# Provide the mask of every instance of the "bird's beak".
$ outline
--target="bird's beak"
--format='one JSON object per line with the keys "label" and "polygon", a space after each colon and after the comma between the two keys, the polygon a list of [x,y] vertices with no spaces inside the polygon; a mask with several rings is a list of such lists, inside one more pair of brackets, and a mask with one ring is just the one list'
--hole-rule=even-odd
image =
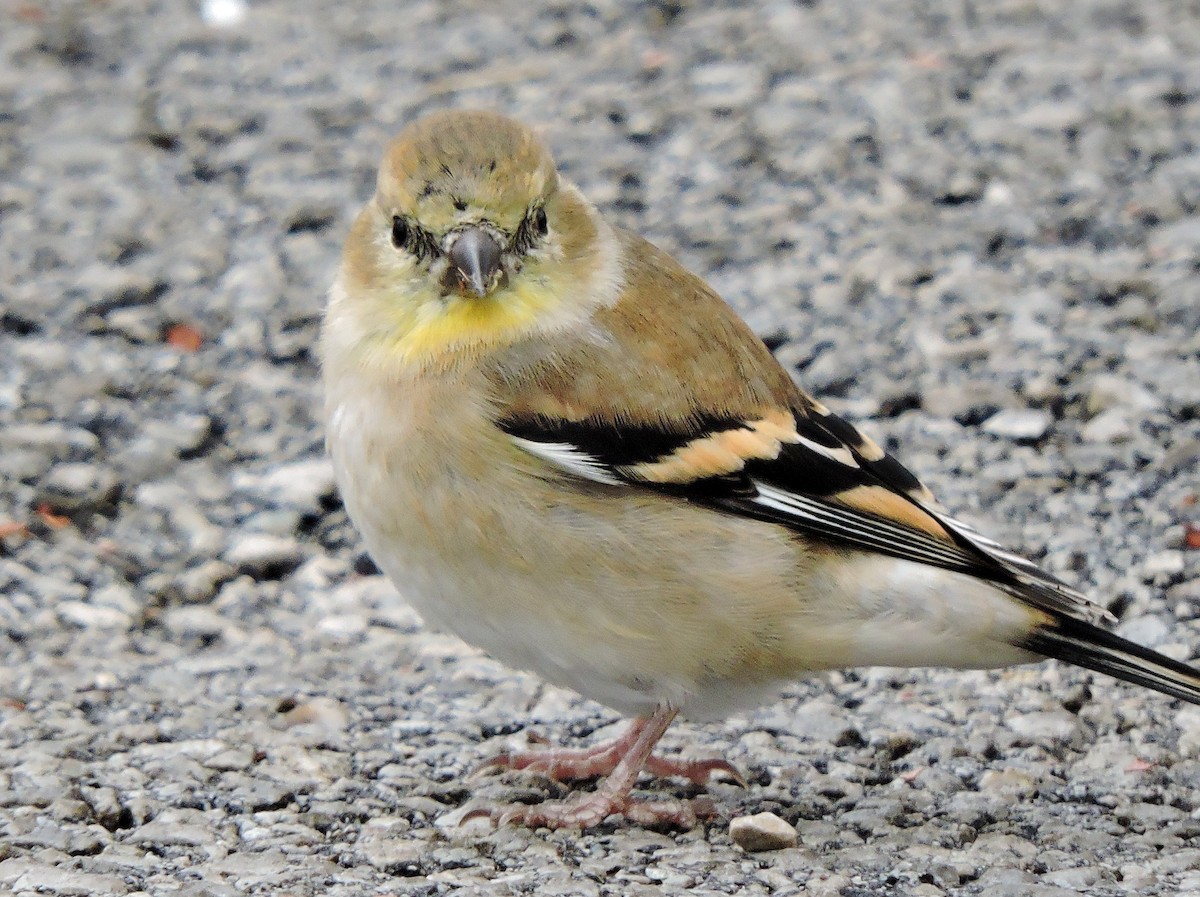
{"label": "bird's beak", "polygon": [[479,298],[486,296],[498,281],[497,275],[502,272],[501,263],[502,247],[491,233],[480,227],[472,226],[460,232],[448,253],[449,267],[446,272],[444,286],[465,292],[469,291]]}

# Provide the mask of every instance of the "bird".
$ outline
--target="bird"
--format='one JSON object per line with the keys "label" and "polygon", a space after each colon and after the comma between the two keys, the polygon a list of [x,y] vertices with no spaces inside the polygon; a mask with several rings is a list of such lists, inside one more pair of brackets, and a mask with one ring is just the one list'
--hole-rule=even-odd
{"label": "bird", "polygon": [[613,817],[628,824],[690,827],[713,810],[709,801],[634,796],[639,775],[682,776],[698,784],[735,769],[723,760],[682,760],[656,755],[653,749],[676,716],[712,720],[774,698],[787,683],[828,670],[871,666],[989,668],[1057,659],[1200,704],[1200,670],[1115,635],[1112,615],[1079,591],[950,515],[920,480],[872,439],[802,389],[748,326],[708,284],[654,244],[611,223],[562,175],[536,131],[495,111],[451,109],[424,115],[405,127],[385,150],[373,195],[352,223],[323,317],[319,345],[325,390],[326,439],[343,502],[371,557],[429,625],[452,632],[511,668],[529,671],[633,719],[616,741],[590,748],[511,751],[489,761],[492,768],[533,771],[563,781],[597,778],[595,788],[535,804],[483,804],[476,812],[498,824],[587,829]]}

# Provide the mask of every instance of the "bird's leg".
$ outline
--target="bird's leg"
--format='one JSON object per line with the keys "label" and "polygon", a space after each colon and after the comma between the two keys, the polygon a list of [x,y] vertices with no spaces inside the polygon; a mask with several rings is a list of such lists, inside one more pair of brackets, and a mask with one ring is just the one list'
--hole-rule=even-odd
{"label": "bird's leg", "polygon": [[[486,815],[500,825],[516,823],[534,827],[563,828],[590,828],[599,824],[610,815],[618,812],[630,820],[645,825],[668,824],[686,829],[694,826],[699,818],[713,815],[715,811],[710,801],[690,801],[676,800],[642,801],[633,800],[630,795],[639,774],[648,765],[653,749],[677,713],[673,708],[660,707],[647,717],[638,718],[624,735],[612,744],[592,751],[573,752],[575,761],[583,754],[582,764],[590,769],[601,759],[604,764],[615,758],[610,772],[594,792],[564,801],[546,801],[535,805],[513,804],[478,807],[463,818]],[[532,768],[532,763],[526,763],[522,768]]]}
{"label": "bird's leg", "polygon": [[[612,773],[646,728],[654,724],[657,715],[636,718],[616,740],[584,749],[552,748],[501,753],[487,760],[475,769],[476,773],[492,769],[525,770],[562,782],[594,778]],[[724,759],[688,760],[674,760],[651,754],[646,758],[643,769],[656,777],[680,777],[698,785],[704,785],[714,773],[721,773],[740,784],[744,784],[744,778],[734,766]]]}

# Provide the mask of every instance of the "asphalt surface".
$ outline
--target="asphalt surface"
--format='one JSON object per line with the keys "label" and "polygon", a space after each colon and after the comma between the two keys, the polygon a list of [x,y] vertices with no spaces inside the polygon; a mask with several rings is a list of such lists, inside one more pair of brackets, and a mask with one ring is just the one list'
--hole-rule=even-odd
{"label": "asphalt surface", "polygon": [[[898,453],[954,512],[1087,589],[1121,616],[1121,632],[1182,659],[1200,655],[1200,11],[1185,2],[970,3],[593,3],[49,2],[1,2],[0,24],[0,892],[17,894],[310,895],[540,894],[1031,895],[1200,895],[1200,711],[1053,663],[1000,672],[861,670],[798,683],[778,702],[715,725],[673,727],[666,750],[729,757],[752,781],[709,787],[721,817],[694,832],[649,832],[614,823],[587,834],[453,825],[471,798],[528,799],[560,790],[531,776],[464,777],[483,758],[532,734],[582,745],[613,733],[614,714],[491,662],[448,636],[429,633],[367,560],[337,501],[323,456],[314,337],[343,236],[388,137],[420,112],[453,105],[495,108],[539,126],[567,174],[616,221],[642,232],[712,281],[810,389]],[[798,846],[750,854],[731,842],[729,820],[767,810],[796,829]]]}

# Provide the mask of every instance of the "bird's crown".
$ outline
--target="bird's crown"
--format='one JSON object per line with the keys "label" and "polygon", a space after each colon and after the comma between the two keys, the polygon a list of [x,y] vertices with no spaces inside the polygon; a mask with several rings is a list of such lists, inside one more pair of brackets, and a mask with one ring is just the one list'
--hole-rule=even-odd
{"label": "bird's crown", "polygon": [[390,145],[379,173],[378,194],[388,213],[411,216],[430,232],[441,233],[468,221],[486,219],[505,231],[514,232],[531,208],[544,200],[557,188],[558,178],[551,155],[534,132],[518,122],[491,111],[442,111],[419,119],[400,133]]}

